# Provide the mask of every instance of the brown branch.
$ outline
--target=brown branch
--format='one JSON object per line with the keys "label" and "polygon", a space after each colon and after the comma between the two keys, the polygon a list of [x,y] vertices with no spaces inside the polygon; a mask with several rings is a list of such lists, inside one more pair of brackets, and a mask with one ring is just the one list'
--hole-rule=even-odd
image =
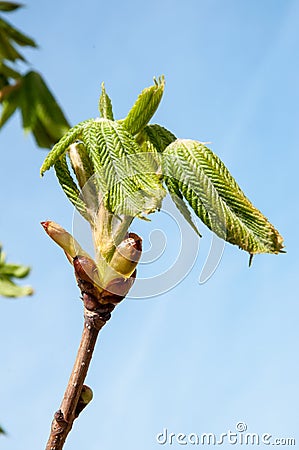
{"label": "brown branch", "polygon": [[60,408],[55,414],[52,423],[50,436],[45,450],[61,450],[68,434],[72,428],[76,415],[76,409],[92,356],[100,329],[107,323],[98,317],[98,313],[92,313],[85,309],[85,322],[80,344],[74,366],[64,395]]}
{"label": "brown branch", "polygon": [[[80,413],[82,409],[81,400],[81,395],[83,386],[88,370],[99,332],[104,325],[111,318],[111,313],[117,304],[125,297],[132,285],[136,276],[136,269],[130,278],[117,277],[108,283],[105,289],[100,288],[98,284],[99,279],[97,269],[95,262],[86,256],[77,256],[73,259],[68,255],[74,266],[76,279],[81,292],[84,305],[84,327],[79,348],[71,375],[59,410],[54,414],[54,418],[52,422],[50,434],[46,450],[62,450],[64,444],[68,434],[72,430],[73,423]],[[136,234],[135,242],[141,250],[141,240]]]}
{"label": "brown branch", "polygon": [[78,285],[81,291],[82,297],[84,304],[84,327],[79,348],[70,378],[59,410],[54,414],[54,418],[52,422],[50,434],[46,448],[46,450],[60,450],[62,449],[68,434],[72,428],[74,421],[79,413],[77,408],[85,378],[87,374],[99,332],[106,322],[110,319],[112,311],[121,298],[115,295],[105,302],[100,302],[101,294],[86,271],[87,267],[90,271],[94,265],[93,261],[86,257],[78,257],[74,258],[73,262]]}

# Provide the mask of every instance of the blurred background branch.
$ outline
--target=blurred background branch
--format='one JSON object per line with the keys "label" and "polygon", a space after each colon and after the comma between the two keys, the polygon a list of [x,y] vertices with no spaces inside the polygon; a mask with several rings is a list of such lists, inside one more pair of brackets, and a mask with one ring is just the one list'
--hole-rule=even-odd
{"label": "blurred background branch", "polygon": [[[20,50],[24,47],[38,48],[33,39],[16,28],[0,15],[0,101],[1,105],[0,122],[0,130],[15,113],[19,112],[21,116],[21,125],[24,131],[33,135],[37,146],[44,148],[51,148],[70,127],[62,110],[47,85],[41,74],[28,68],[29,63]],[[31,268],[20,265],[6,263],[5,256],[0,246],[0,295],[7,297],[17,297],[30,295],[34,292],[30,286],[21,287],[15,284],[13,278],[25,278],[29,273]],[[1,1],[0,6],[1,13],[10,13],[24,6],[18,3]],[[22,65],[25,70],[20,70]]]}

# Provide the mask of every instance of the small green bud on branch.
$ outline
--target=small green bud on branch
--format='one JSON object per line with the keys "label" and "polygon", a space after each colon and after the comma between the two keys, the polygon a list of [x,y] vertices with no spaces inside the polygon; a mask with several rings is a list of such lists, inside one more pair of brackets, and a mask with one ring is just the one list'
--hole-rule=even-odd
{"label": "small green bud on branch", "polygon": [[77,418],[79,415],[87,405],[91,402],[93,397],[93,393],[92,389],[88,386],[87,385],[83,385],[80,396],[78,402],[75,412],[75,417]]}

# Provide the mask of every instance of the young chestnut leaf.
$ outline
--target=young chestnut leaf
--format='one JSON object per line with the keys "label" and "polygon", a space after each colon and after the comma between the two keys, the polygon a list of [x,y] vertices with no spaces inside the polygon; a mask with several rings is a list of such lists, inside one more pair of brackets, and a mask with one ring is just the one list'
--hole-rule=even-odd
{"label": "young chestnut leaf", "polygon": [[162,98],[164,90],[165,84],[165,80],[163,75],[157,81],[154,77],[154,85],[147,88],[142,91],[138,97],[135,103],[129,112],[126,118],[122,121],[122,125],[133,135],[135,135],[141,131],[148,123],[156,111]]}
{"label": "young chestnut leaf", "polygon": [[244,194],[221,160],[209,149],[200,142],[186,139],[178,139],[167,147],[163,154],[163,167],[166,185],[173,189],[173,185],[183,195],[200,219],[214,232],[223,239],[238,246],[251,254],[262,253],[278,253],[282,251],[283,245],[283,240],[279,233],[268,220],[250,201]]}

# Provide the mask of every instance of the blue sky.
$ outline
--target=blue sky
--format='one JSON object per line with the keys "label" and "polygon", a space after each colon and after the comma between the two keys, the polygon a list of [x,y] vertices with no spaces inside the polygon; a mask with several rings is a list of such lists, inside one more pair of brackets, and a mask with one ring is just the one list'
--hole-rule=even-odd
{"label": "blue sky", "polygon": [[[59,1],[26,1],[27,7],[7,17],[10,21],[36,39],[40,50],[28,50],[26,54],[33,67],[44,75],[72,124],[96,115],[100,83],[104,80],[118,119],[124,116],[141,90],[152,83],[152,76],[166,75],[166,89],[162,103],[153,121],[164,125],[180,137],[212,142],[210,146],[223,160],[250,199],[271,221],[285,238],[286,255],[258,255],[249,270],[247,254],[227,244],[220,264],[212,277],[204,285],[197,282],[212,239],[209,231],[200,224],[203,236],[193,268],[175,288],[155,298],[124,301],[115,311],[112,319],[101,333],[87,381],[94,391],[94,400],[75,425],[65,449],[104,450],[175,447],[156,443],[156,435],[165,428],[175,433],[224,433],[235,428],[237,422],[246,422],[249,432],[268,433],[278,438],[296,437],[299,449],[298,406],[298,280],[297,235],[298,211],[298,99],[299,4],[296,0],[228,1],[215,0],[98,2]],[[15,117],[0,133],[0,177],[2,189],[2,213],[0,217],[0,237],[10,261],[22,262],[33,266],[29,281],[37,293],[31,298],[0,301],[0,321],[2,368],[0,376],[0,422],[10,435],[0,438],[0,447],[6,450],[41,449],[46,441],[53,413],[58,407],[70,372],[81,334],[82,306],[72,272],[62,253],[47,237],[38,222],[51,218],[71,231],[74,213],[50,171],[40,180],[39,169],[46,152],[36,148],[31,136],[23,136],[19,117]],[[175,228],[164,224],[161,216],[161,226],[170,249],[174,249],[179,237]],[[159,259],[145,269],[158,274],[166,261]],[[147,246],[149,225],[136,224],[136,230],[142,233]],[[153,230],[159,226],[159,215],[153,217]]]}

